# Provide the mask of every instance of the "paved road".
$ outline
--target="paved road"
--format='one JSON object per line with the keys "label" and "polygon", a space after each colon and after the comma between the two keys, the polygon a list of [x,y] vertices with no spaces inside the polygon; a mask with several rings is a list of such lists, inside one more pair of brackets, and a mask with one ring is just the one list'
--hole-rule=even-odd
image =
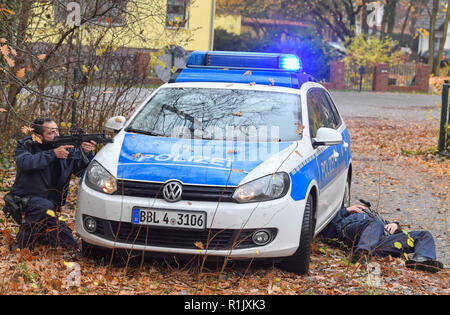
{"label": "paved road", "polygon": [[440,111],[441,97],[437,95],[415,94],[391,93],[359,92],[349,92],[334,91],[330,93],[344,118],[367,118],[390,119],[423,120],[429,119],[428,115],[434,118],[440,118]]}

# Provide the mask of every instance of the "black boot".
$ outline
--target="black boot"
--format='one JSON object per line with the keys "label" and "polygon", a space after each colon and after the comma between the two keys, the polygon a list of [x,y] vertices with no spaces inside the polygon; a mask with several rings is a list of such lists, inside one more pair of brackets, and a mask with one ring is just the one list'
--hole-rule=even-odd
{"label": "black boot", "polygon": [[441,269],[443,269],[443,265],[441,262],[424,257],[418,257],[406,261],[405,264],[406,267],[415,270],[420,270],[429,272],[434,273],[438,272]]}

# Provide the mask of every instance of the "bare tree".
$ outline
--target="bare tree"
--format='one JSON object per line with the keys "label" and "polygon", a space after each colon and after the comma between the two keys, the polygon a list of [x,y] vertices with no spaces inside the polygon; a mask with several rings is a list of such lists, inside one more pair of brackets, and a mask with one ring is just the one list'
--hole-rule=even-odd
{"label": "bare tree", "polygon": [[447,37],[450,18],[450,8],[448,8],[448,4],[447,3],[447,8],[442,30],[442,36],[439,43],[438,53],[437,55],[437,59],[434,63],[432,72],[434,75],[438,75],[439,70],[440,66],[440,62],[442,59],[444,49]]}
{"label": "bare tree", "polygon": [[397,14],[397,8],[398,0],[386,0],[385,3],[384,11],[383,15],[381,31],[380,34],[381,38],[384,38],[386,34],[392,37],[393,32],[395,25]]}
{"label": "bare tree", "polygon": [[[83,9],[79,25],[66,24],[65,18],[58,17],[58,8],[62,7],[65,14],[68,0],[38,1],[29,0],[17,1],[7,0],[13,3],[6,6],[0,1],[0,117],[4,138],[7,139],[6,130],[18,130],[24,123],[28,123],[36,116],[48,113],[64,121],[68,121],[67,117],[71,111],[70,103],[76,101],[79,106],[77,111],[79,122],[91,124],[92,120],[103,121],[106,115],[117,112],[118,105],[128,104],[122,111],[127,112],[138,99],[135,87],[143,84],[136,74],[137,52],[120,47],[130,45],[130,40],[142,47],[159,47],[172,43],[183,45],[192,38],[175,23],[169,28],[163,27],[150,33],[144,25],[167,25],[166,4],[162,1],[132,0],[122,1],[112,0],[78,1]],[[78,79],[74,79],[73,70],[80,67]]]}
{"label": "bare tree", "polygon": [[434,68],[434,52],[435,44],[434,46],[435,41],[436,27],[436,23],[439,11],[439,0],[432,0],[432,6],[430,14],[430,18],[429,37],[429,54],[428,63],[433,70]]}

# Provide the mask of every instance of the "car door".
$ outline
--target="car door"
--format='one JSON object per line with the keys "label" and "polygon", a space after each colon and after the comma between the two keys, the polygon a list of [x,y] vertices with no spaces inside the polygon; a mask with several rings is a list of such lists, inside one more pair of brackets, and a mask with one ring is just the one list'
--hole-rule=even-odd
{"label": "car door", "polygon": [[336,106],[329,93],[325,91],[324,90],[324,94],[333,113],[335,117],[335,119],[337,123],[337,129],[341,134],[343,138],[343,142],[342,143],[339,147],[340,147],[342,156],[340,156],[344,159],[345,165],[345,169],[347,170],[349,166],[351,156],[350,145],[350,136],[348,132],[348,130],[339,113]]}
{"label": "car door", "polygon": [[[317,213],[317,221],[316,226],[320,227],[325,220],[340,206],[341,199],[345,182],[342,184],[342,174],[345,167],[345,161],[342,154],[342,147],[343,143],[338,145],[328,146],[320,146],[313,148],[314,152],[317,156],[316,160],[319,174],[318,182],[319,186],[319,193]],[[319,88],[312,88],[307,94],[308,117],[309,121],[310,133],[311,140],[315,137],[318,129],[322,127],[338,129],[341,122],[337,121],[335,116],[327,99],[324,90]]]}
{"label": "car door", "polygon": [[324,90],[321,90],[320,93],[322,96],[325,107],[329,109],[333,114],[335,122],[335,129],[341,133],[343,141],[340,144],[335,146],[337,152],[336,179],[335,178],[337,193],[333,201],[335,206],[334,209],[337,210],[341,207],[342,203],[342,197],[343,197],[348,174],[347,173],[348,168],[350,159],[350,140],[348,132],[346,126],[342,120],[336,107],[328,92]]}

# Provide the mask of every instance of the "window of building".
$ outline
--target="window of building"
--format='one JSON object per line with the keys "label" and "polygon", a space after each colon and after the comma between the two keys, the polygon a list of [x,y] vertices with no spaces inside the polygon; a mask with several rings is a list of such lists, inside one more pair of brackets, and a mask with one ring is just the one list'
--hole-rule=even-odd
{"label": "window of building", "polygon": [[166,23],[166,27],[185,27],[187,22],[187,10],[188,0],[167,0],[167,10]]}

